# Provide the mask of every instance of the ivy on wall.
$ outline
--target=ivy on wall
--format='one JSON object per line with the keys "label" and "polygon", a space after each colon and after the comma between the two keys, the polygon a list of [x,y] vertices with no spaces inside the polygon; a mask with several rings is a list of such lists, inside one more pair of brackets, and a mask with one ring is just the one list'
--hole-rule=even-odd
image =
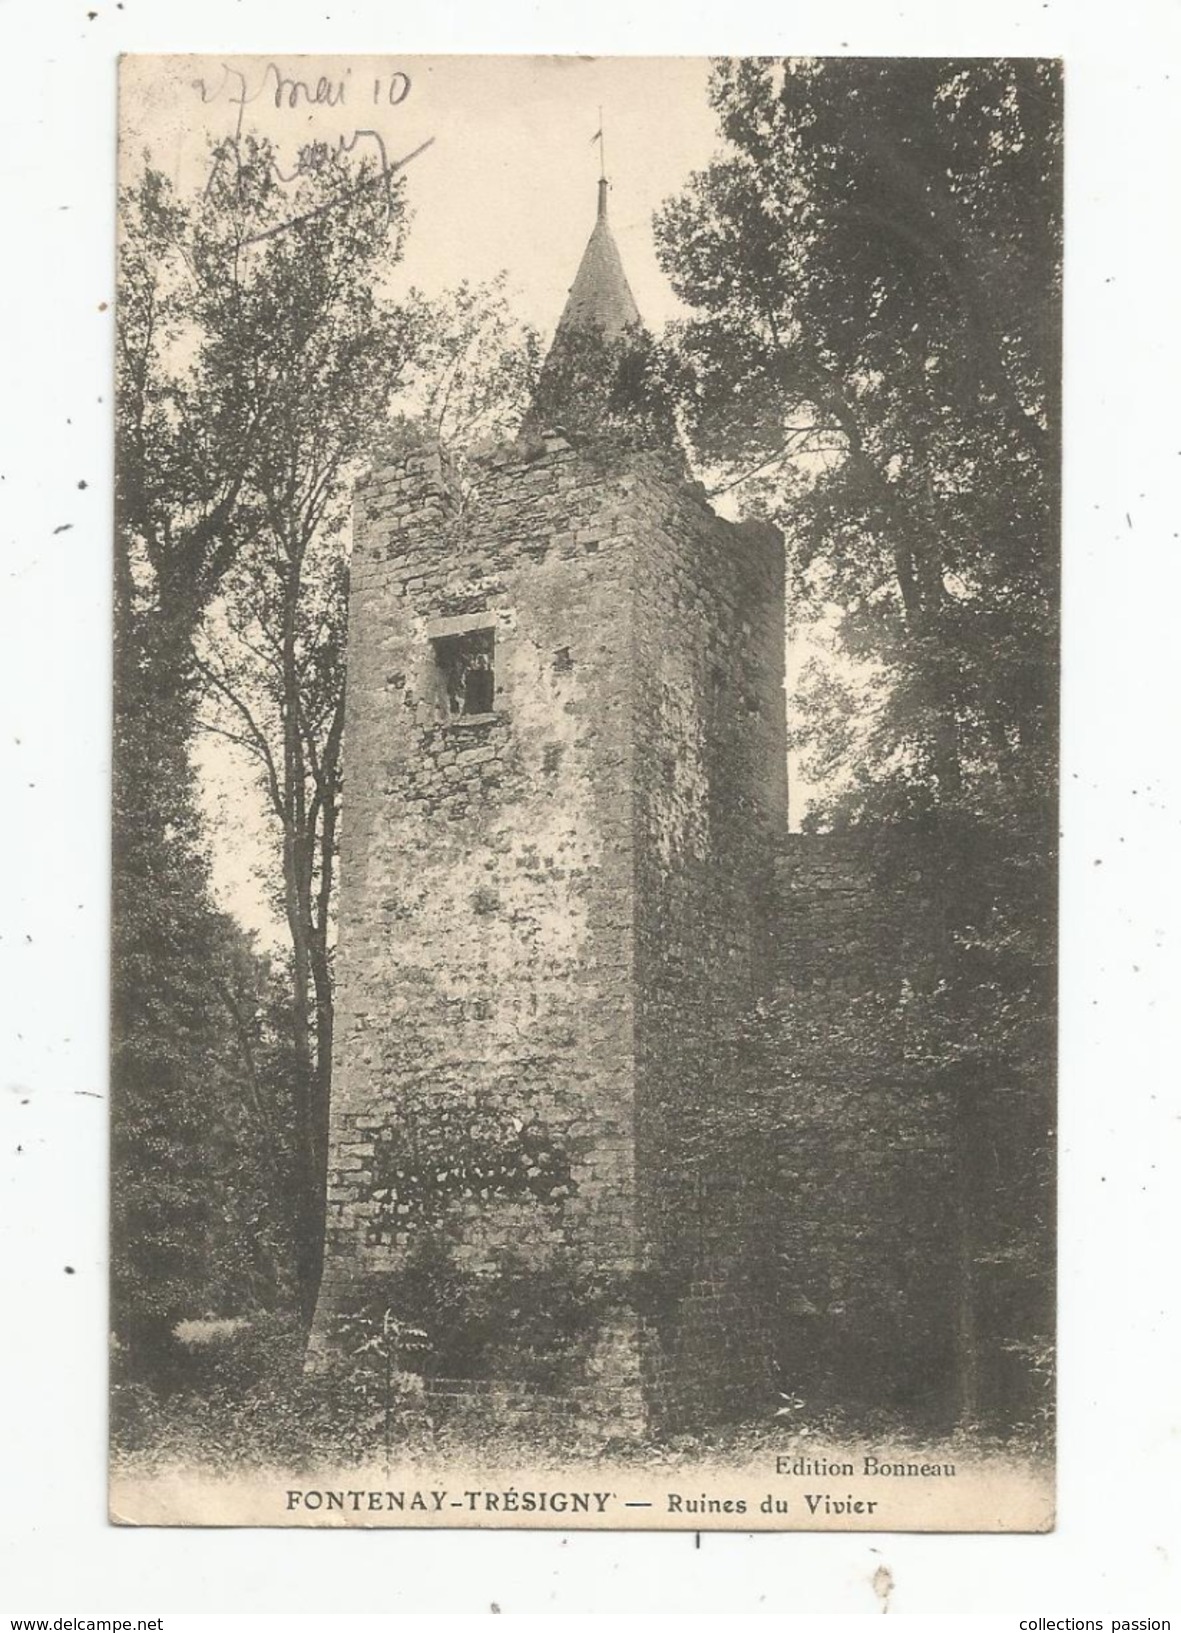
{"label": "ivy on wall", "polygon": [[375,1232],[440,1220],[456,1203],[528,1200],[557,1207],[576,1191],[568,1150],[541,1121],[516,1114],[509,1108],[482,1100],[476,1105],[469,1096],[430,1095],[431,1104],[417,1104],[377,1137],[372,1163],[373,1180],[366,1197],[379,1205],[371,1229]]}

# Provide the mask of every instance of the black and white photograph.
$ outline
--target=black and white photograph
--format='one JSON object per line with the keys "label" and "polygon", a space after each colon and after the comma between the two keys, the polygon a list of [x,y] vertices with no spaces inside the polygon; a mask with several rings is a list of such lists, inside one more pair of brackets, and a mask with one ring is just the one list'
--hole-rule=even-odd
{"label": "black and white photograph", "polygon": [[1063,64],[1049,57],[408,57],[125,56],[121,61],[116,351],[111,932],[111,1519],[124,1524],[766,1531],[1040,1532],[1054,1527],[1056,1064]]}

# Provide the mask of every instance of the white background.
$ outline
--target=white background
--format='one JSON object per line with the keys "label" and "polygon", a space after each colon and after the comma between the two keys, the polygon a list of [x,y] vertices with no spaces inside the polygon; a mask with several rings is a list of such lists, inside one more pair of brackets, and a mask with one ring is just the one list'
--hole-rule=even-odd
{"label": "white background", "polygon": [[[184,6],[128,0],[0,0],[3,227],[0,628],[0,895],[0,1146],[3,1450],[0,1615],[148,1616],[170,1611],[660,1611],[879,1612],[873,1572],[889,1566],[892,1612],[1005,1612],[1027,1616],[1168,1615],[1178,1604],[1176,1207],[1178,1114],[1178,691],[1181,416],[1178,412],[1181,13],[1175,3],[829,3],[656,7],[614,4],[353,4],[211,0]],[[1068,93],[1067,432],[1063,854],[1062,1247],[1060,1525],[1052,1537],[776,1536],[668,1536],[130,1531],[105,1526],[106,951],[111,327],[116,53],[177,52],[814,52],[1065,55]]]}

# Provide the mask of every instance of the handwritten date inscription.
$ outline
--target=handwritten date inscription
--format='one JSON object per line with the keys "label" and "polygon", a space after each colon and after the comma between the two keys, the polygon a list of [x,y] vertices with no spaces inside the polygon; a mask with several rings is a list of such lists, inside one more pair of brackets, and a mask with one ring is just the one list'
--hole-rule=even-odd
{"label": "handwritten date inscription", "polygon": [[339,79],[320,74],[314,81],[286,76],[275,62],[268,61],[255,88],[250,90],[245,74],[223,65],[222,80],[211,89],[202,77],[193,82],[205,104],[223,98],[242,108],[266,96],[276,110],[310,107],[340,108],[371,100],[371,105],[395,107],[406,101],[412,87],[411,77],[402,70],[372,78],[371,98],[367,99],[365,90],[354,85],[349,74]]}
{"label": "handwritten date inscription", "polygon": [[[268,61],[253,86],[241,70],[223,64],[221,80],[211,88],[202,77],[191,82],[205,104],[224,101],[236,109],[234,135],[217,147],[206,183],[207,195],[221,183],[227,170],[241,177],[241,145],[247,108],[255,102],[278,111],[320,108],[335,111],[355,105],[393,108],[405,102],[411,91],[411,76],[401,70],[374,76],[369,84],[353,83],[349,68],[341,78],[327,75],[304,79],[286,75],[275,61]],[[361,189],[377,183],[384,188],[387,223],[393,216],[392,180],[415,158],[433,144],[433,136],[392,162],[379,129],[358,126],[336,136],[335,153],[349,154],[366,145],[373,149],[377,160],[376,175],[360,181]],[[356,192],[350,188],[310,210],[259,232],[245,241],[251,243],[271,238],[347,202]],[[272,157],[273,174],[285,185],[315,171],[328,147],[319,141],[301,146],[293,170],[284,173]]]}

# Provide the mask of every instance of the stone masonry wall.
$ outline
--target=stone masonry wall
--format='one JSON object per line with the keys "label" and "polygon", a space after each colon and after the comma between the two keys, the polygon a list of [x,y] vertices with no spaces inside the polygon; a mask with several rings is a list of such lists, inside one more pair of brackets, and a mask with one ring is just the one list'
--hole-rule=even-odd
{"label": "stone masonry wall", "polygon": [[[358,492],[351,614],[337,1038],[331,1136],[328,1250],[318,1337],[361,1279],[400,1274],[431,1236],[462,1272],[503,1276],[506,1261],[582,1279],[597,1314],[563,1390],[610,1387],[625,1415],[639,1410],[641,1349],[648,1395],[667,1388],[665,1330],[635,1319],[635,1275],[662,1262],[673,1219],[689,1176],[660,1131],[689,1080],[676,1064],[691,1035],[694,1095],[714,1093],[725,1080],[737,1014],[749,1003],[760,956],[754,904],[765,901],[771,807],[783,798],[781,554],[769,532],[720,524],[666,458],[634,453],[599,467],[552,437],[539,449],[505,448],[483,462],[461,506],[439,465],[424,456],[374,478]],[[449,715],[436,642],[479,629],[493,632],[495,706],[477,717]],[[697,1326],[729,1327],[710,1278],[734,1292],[711,1247],[674,1291],[698,1302]],[[637,1138],[637,1101],[648,1106],[648,1137]],[[768,755],[778,770],[755,787]]]}
{"label": "stone masonry wall", "polygon": [[[1034,1277],[989,1267],[1024,1259],[1007,1220],[1027,1217],[1042,1180],[1019,1155],[1043,1143],[1044,1099],[1020,1082],[992,1085],[969,1120],[917,1066],[907,1031],[908,994],[932,989],[942,950],[941,909],[921,840],[893,834],[787,834],[783,550],[773,528],[720,521],[671,459],[653,452],[594,455],[552,435],[484,455],[461,490],[436,458],[422,454],[372,476],[356,491],[326,1265],[312,1349],[331,1345],[334,1317],[370,1289],[431,1332],[433,1391],[455,1407],[588,1414],[604,1429],[686,1424],[764,1407],[775,1385],[812,1401],[935,1406],[949,1376],[964,1285],[973,1283],[980,1342],[1003,1358],[1045,1317],[1032,1309]],[[490,655],[495,691],[479,713],[453,713],[451,652],[468,640]],[[428,1318],[413,1301],[428,1286],[437,1300]]]}
{"label": "stone masonry wall", "polygon": [[[444,1241],[458,1270],[479,1277],[515,1261],[519,1273],[565,1260],[570,1274],[626,1275],[634,1261],[630,554],[617,493],[555,441],[531,460],[507,449],[484,463],[462,508],[437,462],[423,456],[376,475],[357,490],[352,585],[336,1056],[331,1123],[329,1233],[319,1333],[360,1277],[397,1271],[431,1233]],[[483,621],[494,633],[495,706],[475,717],[449,715],[431,634]],[[624,1410],[635,1404],[636,1384],[611,1332],[603,1334]]]}
{"label": "stone masonry wall", "polygon": [[750,1407],[767,1393],[766,1354],[751,1277],[759,1248],[761,1195],[726,1111],[741,1091],[743,1019],[766,986],[775,838],[787,824],[782,539],[769,527],[720,521],[692,489],[650,488],[649,522],[636,568],[636,825],[637,1161],[653,1341],[647,1355],[649,1395],[656,1413],[675,1425]]}
{"label": "stone masonry wall", "polygon": [[[438,461],[422,455],[374,477],[358,490],[352,580],[336,1054],[331,1129],[328,1248],[316,1343],[328,1343],[332,1318],[367,1281],[407,1287],[427,1246],[439,1274],[513,1283],[514,1319],[531,1295],[552,1303],[574,1285],[588,1315],[565,1368],[545,1373],[550,1399],[587,1402],[600,1418],[672,1417],[723,1409],[766,1361],[751,1332],[749,1190],[710,1134],[718,1102],[735,1091],[744,1016],[766,981],[774,838],[786,817],[781,546],[772,529],[720,522],[667,456],[630,453],[599,463],[556,438],[487,455],[461,502]],[[493,639],[494,707],[476,716],[450,714],[437,644],[478,631]],[[532,1389],[501,1330],[490,1383],[478,1380],[469,1334],[436,1360],[444,1395]]]}
{"label": "stone masonry wall", "polygon": [[762,1044],[754,1068],[774,1132],[779,1214],[774,1229],[777,1266],[770,1301],[778,1313],[777,1351],[781,1389],[809,1400],[938,1406],[948,1376],[954,1302],[954,1163],[951,1108],[934,1086],[925,1083],[908,1050],[905,993],[930,987],[938,972],[939,904],[927,878],[920,844],[886,834],[786,835],[778,869],[780,906],[774,942],[775,992],[761,1019]]}

